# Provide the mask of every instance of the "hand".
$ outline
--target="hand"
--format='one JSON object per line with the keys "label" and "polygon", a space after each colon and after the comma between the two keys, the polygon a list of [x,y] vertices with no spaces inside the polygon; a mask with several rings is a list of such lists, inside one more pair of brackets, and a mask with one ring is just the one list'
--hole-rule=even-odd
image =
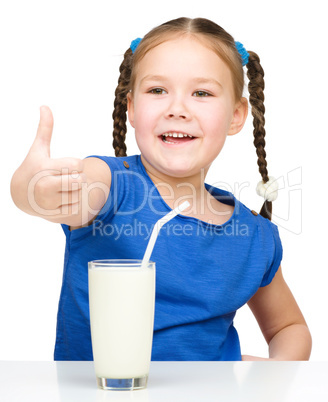
{"label": "hand", "polygon": [[72,214],[78,206],[82,183],[87,181],[83,171],[83,161],[79,159],[73,158],[51,159],[50,154],[50,145],[53,128],[53,118],[51,110],[46,106],[40,107],[40,120],[36,137],[31,147],[27,156],[15,173],[12,180],[12,197],[17,206],[26,212],[35,215],[40,216],[53,221],[59,221],[63,220],[63,216]]}

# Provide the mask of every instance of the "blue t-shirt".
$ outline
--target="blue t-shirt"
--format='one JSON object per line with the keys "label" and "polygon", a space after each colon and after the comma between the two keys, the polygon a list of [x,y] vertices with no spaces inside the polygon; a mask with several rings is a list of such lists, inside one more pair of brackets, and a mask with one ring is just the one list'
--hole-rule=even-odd
{"label": "blue t-shirt", "polygon": [[[255,294],[259,287],[269,285],[279,267],[282,257],[282,248],[277,227],[268,220],[259,215],[256,216],[230,193],[205,184],[207,190],[221,202],[235,207],[230,219],[222,225],[213,225],[192,217],[179,215],[163,226],[157,239],[151,258],[156,264],[156,297],[152,360],[241,360],[241,353],[238,335],[233,323],[236,310],[242,306]],[[154,224],[162,216],[171,210],[159,193],[145,170],[139,155],[121,158],[99,157],[111,167],[112,181],[109,198],[97,217],[90,226],[70,231],[66,225],[62,225],[66,236],[66,245],[62,288],[58,312],[55,360],[92,360],[88,297],[88,261],[100,259],[142,259]]]}

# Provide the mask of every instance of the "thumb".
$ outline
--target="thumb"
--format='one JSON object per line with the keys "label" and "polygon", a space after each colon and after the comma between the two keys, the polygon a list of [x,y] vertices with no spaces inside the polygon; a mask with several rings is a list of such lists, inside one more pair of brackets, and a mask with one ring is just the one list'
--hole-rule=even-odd
{"label": "thumb", "polygon": [[51,111],[48,106],[40,106],[40,119],[36,137],[33,144],[31,149],[35,152],[41,153],[42,155],[50,157],[50,146],[53,128],[53,116]]}

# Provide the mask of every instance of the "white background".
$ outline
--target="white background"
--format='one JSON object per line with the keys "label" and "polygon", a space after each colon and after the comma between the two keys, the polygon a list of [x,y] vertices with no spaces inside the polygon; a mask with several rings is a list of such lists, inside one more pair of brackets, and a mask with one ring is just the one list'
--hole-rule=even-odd
{"label": "white background", "polygon": [[[0,129],[2,141],[1,151],[1,246],[0,315],[1,319],[0,342],[0,359],[25,360],[52,360],[55,337],[56,315],[61,283],[64,249],[64,235],[60,226],[24,214],[14,206],[10,196],[10,178],[22,161],[34,139],[39,119],[39,107],[43,104],[49,105],[53,111],[55,124],[52,146],[52,157],[72,156],[82,158],[91,154],[113,155],[111,141],[113,96],[118,77],[118,67],[131,40],[146,33],[153,27],[170,19],[182,16],[211,18],[247,47],[259,54],[266,74],[266,119],[268,164],[269,174],[278,178],[281,188],[279,198],[274,204],[274,222],[278,224],[284,248],[283,272],[305,316],[313,336],[312,360],[328,360],[328,351],[326,339],[327,297],[327,215],[324,210],[327,199],[326,173],[327,101],[327,47],[326,10],[324,1],[223,1],[217,0],[187,1],[167,0],[163,1],[61,0],[12,0],[1,2],[0,11]],[[252,143],[252,124],[250,116],[242,133],[227,139],[225,147],[210,171],[206,181],[232,191],[250,208],[259,211],[262,201],[254,191],[260,176],[257,170],[255,149]],[[237,314],[236,325],[240,335],[243,353],[266,355],[266,344],[247,306]],[[127,142],[129,156],[138,152],[131,128]]]}

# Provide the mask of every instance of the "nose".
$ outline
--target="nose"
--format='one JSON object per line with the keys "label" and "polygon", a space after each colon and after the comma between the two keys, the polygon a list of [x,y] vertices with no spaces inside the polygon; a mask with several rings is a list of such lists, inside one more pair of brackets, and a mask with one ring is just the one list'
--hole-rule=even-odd
{"label": "nose", "polygon": [[173,98],[167,110],[166,117],[169,119],[189,120],[191,118],[191,114],[186,105],[186,104],[182,98],[177,96]]}

